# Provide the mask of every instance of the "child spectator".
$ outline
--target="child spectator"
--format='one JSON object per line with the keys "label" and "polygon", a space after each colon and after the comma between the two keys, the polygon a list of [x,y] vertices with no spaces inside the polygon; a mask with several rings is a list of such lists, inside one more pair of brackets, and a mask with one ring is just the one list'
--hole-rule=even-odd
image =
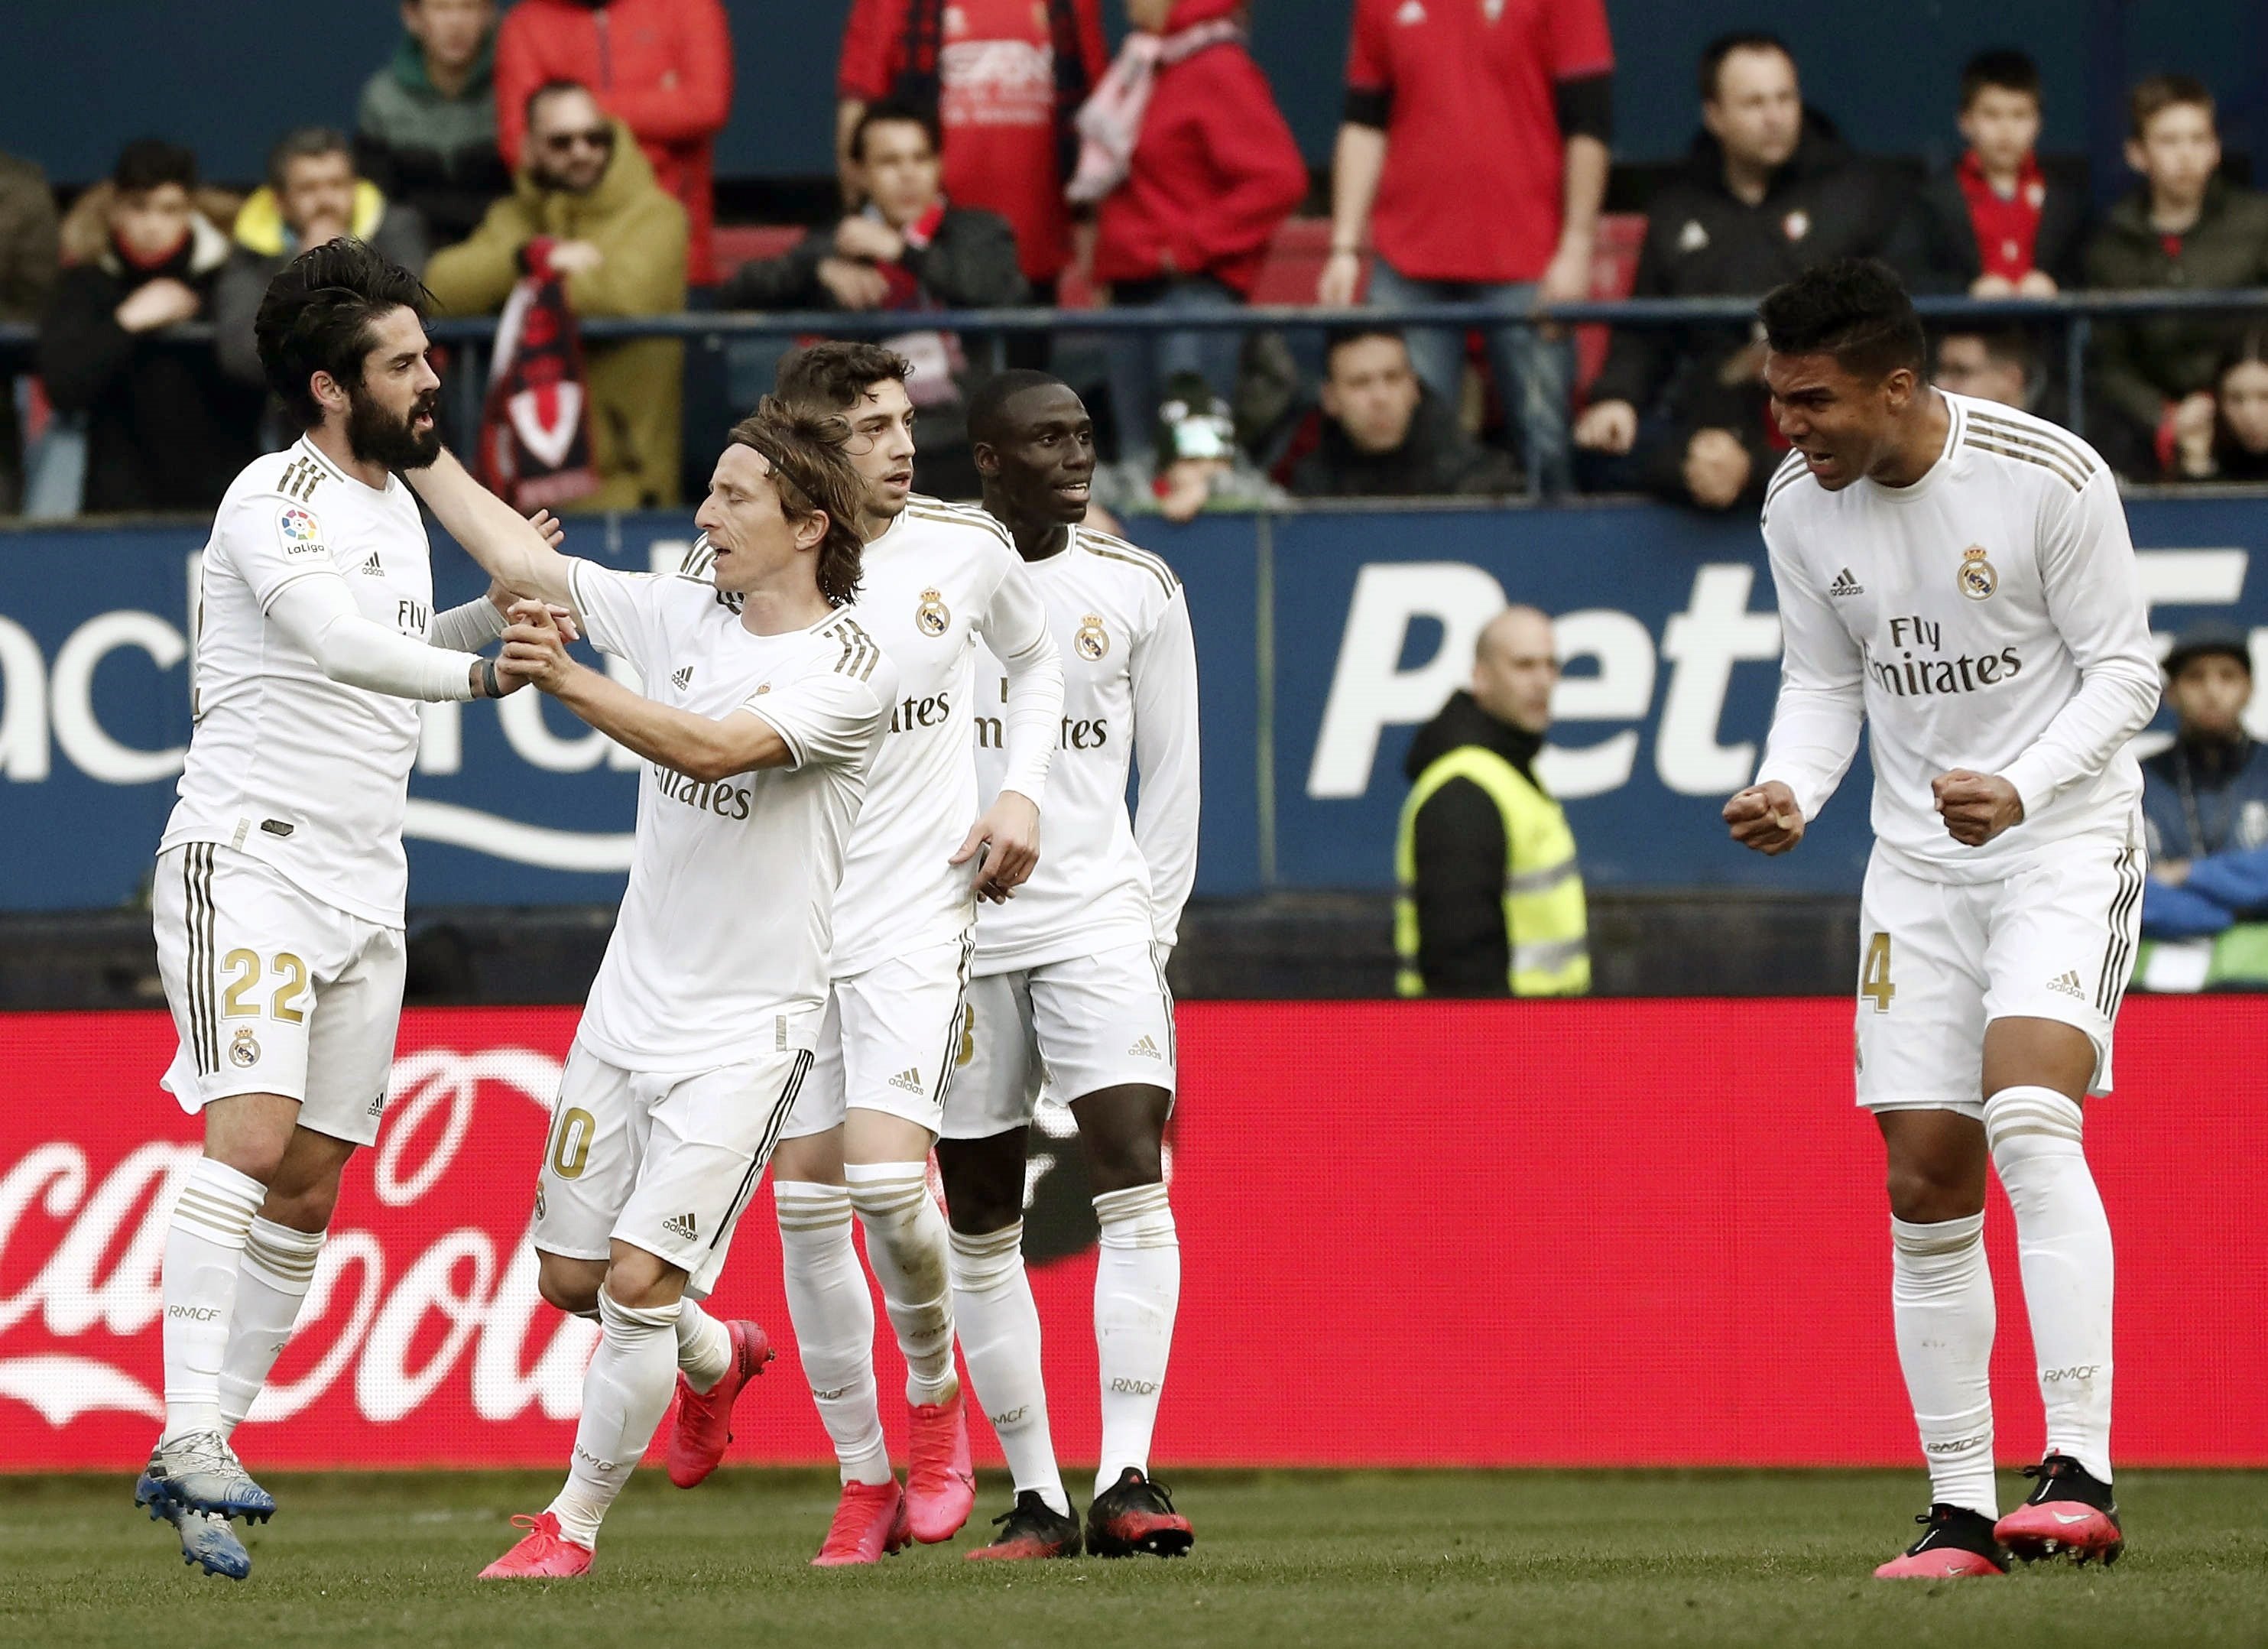
{"label": "child spectator", "polygon": [[2268,918],[2268,755],[2247,732],[2242,719],[2254,692],[2248,637],[2235,626],[2208,622],[2180,635],[2166,659],[2167,696],[2178,718],[2175,742],[2144,762],[2144,814],[2151,865],[2143,909],[2143,931],[2153,938],[2181,938],[2221,931],[2236,921]]}
{"label": "child spectator", "polygon": [[451,245],[470,235],[492,202],[511,191],[511,177],[497,150],[494,59],[496,11],[493,0],[402,0],[404,34],[390,63],[370,77],[362,92],[355,136],[355,169],[388,198],[416,211],[436,244]]}
{"label": "child spectator", "polygon": [[1984,52],[1970,59],[1961,77],[1958,128],[1968,147],[1957,162],[1922,188],[1890,257],[1916,292],[1966,292],[1977,298],[2051,297],[2075,279],[2088,215],[2084,187],[2075,180],[2047,173],[2034,151],[2042,122],[2040,75],[2032,60],[2021,52],[2004,49]]}
{"label": "child spectator", "polygon": [[[2160,75],[2141,80],[2132,93],[2126,158],[2145,185],[2114,206],[2088,247],[2085,261],[2088,284],[2104,289],[2207,290],[2256,287],[2268,283],[2268,198],[2216,176],[2221,157],[2213,98],[2203,84],[2186,76]],[[2212,419],[2213,373],[2231,329],[2226,319],[2212,315],[2172,313],[2097,322],[2093,386],[2102,417],[2088,433],[2117,469],[2135,479],[2155,479],[2173,468],[2179,431]]]}

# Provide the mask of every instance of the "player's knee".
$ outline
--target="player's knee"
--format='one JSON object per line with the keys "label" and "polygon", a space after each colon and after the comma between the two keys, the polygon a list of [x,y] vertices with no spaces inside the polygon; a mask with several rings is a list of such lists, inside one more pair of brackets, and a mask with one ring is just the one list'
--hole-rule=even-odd
{"label": "player's knee", "polygon": [[261,1217],[277,1225],[303,1233],[319,1233],[326,1230],[336,1204],[338,1188],[335,1180],[328,1183],[288,1189],[271,1183],[261,1210]]}
{"label": "player's knee", "polygon": [[1966,1171],[1953,1171],[1949,1166],[1924,1163],[1893,1163],[1887,1176],[1887,1190],[1893,1217],[1911,1224],[1932,1224],[1969,1217],[1983,1211],[1983,1189]]}
{"label": "player's knee", "polygon": [[1162,1142],[1157,1136],[1137,1133],[1117,1137],[1090,1140],[1087,1149],[1090,1179],[1097,1195],[1161,1182],[1163,1178]]}
{"label": "player's knee", "polygon": [[548,1254],[539,1255],[538,1291],[543,1299],[556,1309],[572,1315],[589,1315],[596,1312],[599,1285],[603,1273],[591,1263]]}
{"label": "player's knee", "polygon": [[654,1309],[676,1304],[681,1298],[688,1273],[655,1255],[638,1251],[621,1255],[607,1266],[603,1292],[618,1305],[633,1309]]}

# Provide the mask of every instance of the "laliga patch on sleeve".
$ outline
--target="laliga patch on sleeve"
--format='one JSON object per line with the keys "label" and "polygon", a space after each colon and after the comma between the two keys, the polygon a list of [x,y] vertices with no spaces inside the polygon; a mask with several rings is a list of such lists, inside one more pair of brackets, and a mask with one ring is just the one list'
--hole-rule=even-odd
{"label": "laliga patch on sleeve", "polygon": [[316,517],[305,508],[292,505],[283,508],[277,518],[277,529],[280,546],[285,555],[294,556],[324,553],[320,525]]}

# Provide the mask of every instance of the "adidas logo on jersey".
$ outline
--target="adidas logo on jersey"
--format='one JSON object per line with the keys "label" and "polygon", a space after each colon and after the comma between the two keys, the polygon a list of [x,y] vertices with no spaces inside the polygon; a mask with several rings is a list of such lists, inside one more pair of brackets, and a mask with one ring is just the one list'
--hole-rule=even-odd
{"label": "adidas logo on jersey", "polygon": [[697,1233],[695,1217],[689,1213],[666,1218],[662,1223],[665,1231],[685,1240],[696,1240]]}
{"label": "adidas logo on jersey", "polygon": [[693,674],[693,666],[688,665],[674,672],[671,680],[681,691],[687,688]]}
{"label": "adidas logo on jersey", "polygon": [[909,1068],[889,1079],[889,1086],[916,1094],[922,1094],[924,1091],[918,1071],[913,1068]]}
{"label": "adidas logo on jersey", "polygon": [[374,553],[361,566],[358,571],[365,576],[384,577],[384,570],[381,559],[378,554]]}
{"label": "adidas logo on jersey", "polygon": [[1129,1056],[1146,1057],[1162,1061],[1162,1055],[1152,1037],[1144,1034],[1128,1050]]}
{"label": "adidas logo on jersey", "polygon": [[2074,971],[2068,970],[2047,985],[2050,990],[2083,1000],[2086,998],[2086,992]]}
{"label": "adidas logo on jersey", "polygon": [[1864,594],[1864,586],[1854,578],[1849,569],[1845,566],[1838,574],[1830,587],[1830,597],[1837,598]]}

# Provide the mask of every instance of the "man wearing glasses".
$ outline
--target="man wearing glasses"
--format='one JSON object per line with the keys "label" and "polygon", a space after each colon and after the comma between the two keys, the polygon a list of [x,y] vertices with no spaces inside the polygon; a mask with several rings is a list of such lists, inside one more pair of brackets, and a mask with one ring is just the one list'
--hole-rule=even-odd
{"label": "man wearing glasses", "polygon": [[[512,195],[494,204],[471,239],[434,254],[424,281],[446,313],[458,316],[498,313],[519,279],[543,262],[562,279],[569,305],[578,317],[671,314],[685,307],[688,230],[683,207],[662,188],[627,129],[604,114],[586,87],[561,80],[539,87],[526,100],[526,138]],[[671,507],[678,502],[682,345],[670,339],[642,338],[589,343],[585,351],[591,414],[588,422],[601,488],[577,504],[590,511]]]}

